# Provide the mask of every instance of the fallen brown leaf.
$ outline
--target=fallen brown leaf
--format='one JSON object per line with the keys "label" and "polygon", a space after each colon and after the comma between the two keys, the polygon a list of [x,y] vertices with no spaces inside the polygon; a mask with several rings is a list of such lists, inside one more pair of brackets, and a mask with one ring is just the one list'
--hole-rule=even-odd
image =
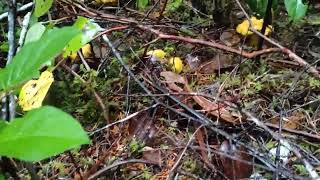
{"label": "fallen brown leaf", "polygon": [[161,151],[158,149],[153,149],[151,148],[147,150],[144,150],[142,155],[142,159],[149,161],[155,164],[157,164],[161,167],[162,166],[162,162]]}
{"label": "fallen brown leaf", "polygon": [[[291,116],[287,117],[283,120],[283,127],[285,128],[294,130],[298,128],[301,123],[305,120],[305,116],[303,112],[297,111],[295,112],[293,112]],[[278,117],[271,119],[271,123],[274,124],[279,124],[279,122],[280,118]]]}
{"label": "fallen brown leaf", "polygon": [[[191,97],[194,98],[192,99],[206,111],[212,115],[217,116],[215,117],[220,118],[230,123],[237,123],[241,122],[241,116],[237,115],[237,116],[232,115],[224,106],[226,106],[222,103],[217,103],[210,101],[204,97],[195,95]],[[169,89],[170,89],[177,92],[184,92],[192,94],[194,94],[194,93],[189,87],[186,79],[180,75],[168,71],[166,72],[161,72],[161,76],[165,78],[165,81],[168,85]],[[183,89],[175,84],[179,83],[184,85],[184,89]]]}
{"label": "fallen brown leaf", "polygon": [[207,61],[201,65],[199,66],[198,71],[199,73],[206,74],[211,74],[216,73],[219,69],[223,69],[233,67],[237,65],[238,64],[237,62],[232,55],[226,54],[217,54],[211,59]]}
{"label": "fallen brown leaf", "polygon": [[236,45],[240,42],[240,38],[238,34],[234,31],[236,30],[226,30],[228,31],[224,31],[220,36],[220,38],[221,42],[222,42],[226,45],[231,47],[232,46]]}

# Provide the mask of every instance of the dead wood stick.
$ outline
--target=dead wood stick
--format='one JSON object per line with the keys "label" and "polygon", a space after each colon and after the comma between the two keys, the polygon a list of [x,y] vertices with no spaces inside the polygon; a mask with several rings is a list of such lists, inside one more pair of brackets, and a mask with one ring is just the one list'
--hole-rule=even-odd
{"label": "dead wood stick", "polygon": [[175,40],[185,42],[192,44],[196,44],[203,45],[219,49],[229,52],[237,54],[243,56],[247,58],[252,58],[264,54],[276,52],[281,52],[281,49],[277,48],[272,48],[264,49],[259,51],[249,52],[251,53],[241,50],[235,49],[225,45],[218,43],[204,40],[187,37],[164,34],[158,30],[152,28],[151,26],[137,25],[138,28],[148,31],[158,36],[157,40],[158,39]]}
{"label": "dead wood stick", "polygon": [[139,159],[132,159],[130,160],[126,160],[117,162],[98,171],[87,179],[89,180],[98,179],[98,178],[103,176],[110,170],[118,166],[125,165],[123,164],[136,163],[140,163],[151,164],[158,165],[152,162]]}

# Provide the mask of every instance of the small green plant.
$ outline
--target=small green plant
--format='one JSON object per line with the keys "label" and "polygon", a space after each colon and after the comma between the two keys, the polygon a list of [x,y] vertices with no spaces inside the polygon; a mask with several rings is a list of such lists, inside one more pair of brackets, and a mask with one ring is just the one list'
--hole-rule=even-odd
{"label": "small green plant", "polygon": [[152,179],[152,174],[148,169],[144,169],[143,171],[142,178],[146,180],[148,180]]}
{"label": "small green plant", "polygon": [[134,138],[130,143],[129,146],[130,153],[134,155],[140,153],[142,149],[145,145],[144,143]]}
{"label": "small green plant", "polygon": [[136,3],[136,4],[139,9],[143,9],[146,8],[149,2],[149,0],[137,0]]}
{"label": "small green plant", "polygon": [[184,169],[188,172],[197,172],[197,165],[196,161],[190,158],[189,158],[185,161],[184,161],[183,165],[183,169]]}
{"label": "small green plant", "polygon": [[[0,14],[3,14],[1,13],[7,12],[7,8],[6,3],[5,1],[0,1]],[[1,180],[1,175],[0,178]]]}
{"label": "small green plant", "polygon": [[9,46],[7,42],[0,42],[0,52],[8,52]]}
{"label": "small green plant", "polygon": [[299,175],[303,176],[304,175],[308,175],[308,172],[305,166],[300,164],[295,164],[293,165],[292,165],[296,172],[298,172]]}
{"label": "small green plant", "polygon": [[[0,155],[27,161],[38,161],[61,153],[66,150],[78,147],[83,144],[91,143],[88,136],[76,119],[61,110],[51,106],[43,106],[39,108],[31,110],[22,117],[13,119],[9,122],[2,120],[0,122]],[[70,41],[82,34],[81,29],[74,26],[59,28],[48,28],[44,31],[35,39],[26,43],[16,55],[10,64],[5,68],[0,70],[0,93],[7,93],[14,92],[19,89],[22,84],[30,79],[39,77],[39,69],[45,64],[53,60],[59,54],[60,54],[67,45],[74,46],[82,42],[73,42],[76,44],[70,44]],[[36,1],[35,16],[39,17],[48,11],[52,4],[52,0],[44,1],[40,0]]]}
{"label": "small green plant", "polygon": [[[284,0],[285,7],[288,14],[288,15],[293,22],[296,22],[300,20],[304,17],[305,17],[308,7],[307,5],[303,4],[302,0]],[[263,17],[265,13],[267,6],[268,0],[248,0],[246,1],[252,11],[253,11],[259,16]],[[272,5],[273,10],[276,10],[279,3],[278,0],[273,0]]]}
{"label": "small green plant", "polygon": [[174,12],[183,4],[183,0],[169,0],[168,6],[166,7],[166,11],[170,12]]}
{"label": "small green plant", "polygon": [[[166,8],[166,12],[174,12],[182,5],[183,1],[184,0],[169,0]],[[137,0],[136,2],[136,6],[140,9],[144,9],[148,6],[149,2],[149,0]]]}
{"label": "small green plant", "polygon": [[65,173],[66,165],[68,165],[64,163],[59,161],[54,161],[50,164],[53,169],[58,171],[59,173],[60,178],[62,175],[62,177],[66,175]]}
{"label": "small green plant", "polygon": [[320,87],[320,80],[313,78],[315,77],[310,77],[309,80],[309,86],[313,89],[319,89]]}
{"label": "small green plant", "polygon": [[[263,17],[265,13],[265,11],[267,7],[268,0],[246,0],[247,3],[252,11],[259,17]],[[276,9],[278,4],[278,0],[273,0],[273,4],[272,5],[273,9]]]}

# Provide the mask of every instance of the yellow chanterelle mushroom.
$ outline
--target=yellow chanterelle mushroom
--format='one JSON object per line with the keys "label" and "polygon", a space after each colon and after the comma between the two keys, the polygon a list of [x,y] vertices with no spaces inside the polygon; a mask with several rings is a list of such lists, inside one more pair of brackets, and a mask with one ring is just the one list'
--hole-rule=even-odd
{"label": "yellow chanterelle mushroom", "polygon": [[173,72],[180,73],[182,72],[184,66],[182,61],[180,57],[173,57],[169,59],[169,65],[170,65]]}
{"label": "yellow chanterelle mushroom", "polygon": [[[249,31],[249,27],[250,25],[248,20],[244,20],[243,22],[236,27],[236,32],[244,36],[245,36],[253,34],[253,32]],[[261,31],[263,24],[263,19],[258,19],[255,17],[251,17],[250,19],[252,23],[253,28],[259,31]],[[265,35],[269,35],[272,31],[273,27],[270,25],[269,24],[265,31]]]}
{"label": "yellow chanterelle mushroom", "polygon": [[147,52],[147,55],[150,56],[150,60],[153,62],[160,61],[161,63],[164,59],[166,55],[166,53],[161,49],[155,49],[157,50],[152,50]]}

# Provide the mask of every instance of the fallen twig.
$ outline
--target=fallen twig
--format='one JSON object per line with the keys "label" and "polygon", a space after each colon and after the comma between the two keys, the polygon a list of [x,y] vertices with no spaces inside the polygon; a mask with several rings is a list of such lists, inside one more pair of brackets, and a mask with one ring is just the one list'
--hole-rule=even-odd
{"label": "fallen twig", "polygon": [[260,55],[270,53],[276,52],[280,52],[282,50],[278,48],[274,48],[264,49],[259,51],[255,51],[250,53],[242,50],[235,49],[225,45],[214,42],[207,41],[199,39],[197,39],[186,37],[171,35],[165,34],[158,30],[152,28],[151,26],[137,25],[137,27],[143,30],[146,30],[156,35],[157,35],[157,40],[161,39],[174,40],[180,41],[188,43],[193,44],[203,45],[223,50],[243,56],[247,58],[253,58]]}
{"label": "fallen twig", "polygon": [[[282,127],[282,130],[290,133],[306,137],[311,138],[318,140],[320,140],[320,136],[315,134],[309,133],[302,131],[291,129]],[[265,123],[267,126],[272,128],[279,129],[278,125],[270,123]]]}
{"label": "fallen twig", "polygon": [[[17,10],[18,12],[23,11],[33,6],[33,4],[35,3],[31,2],[29,3],[28,3],[22,6]],[[0,21],[7,17],[8,16],[8,12],[6,12],[0,15]]]}
{"label": "fallen twig", "polygon": [[142,112],[148,110],[157,106],[159,105],[157,104],[155,104],[147,108],[136,112],[131,114],[124,118],[115,122],[108,124],[105,126],[94,131],[89,134],[92,135],[105,129],[107,129],[117,124],[125,122],[136,116]]}
{"label": "fallen twig", "polygon": [[302,155],[297,148],[293,146],[287,147],[286,146],[286,144],[292,144],[282,137],[277,133],[276,133],[269,128],[261,121],[250,113],[245,110],[242,110],[242,112],[249,118],[247,119],[253,121],[256,125],[262,128],[268,132],[275,140],[282,142],[281,144],[294,153],[303,163],[311,178],[314,179],[319,179],[319,175],[318,174],[314,168]]}
{"label": "fallen twig", "polygon": [[183,150],[180,154],[178,158],[175,163],[170,170],[168,175],[166,179],[169,180],[174,179],[174,173],[180,163],[180,162],[188,147],[192,142],[194,138],[197,133],[203,126],[202,124],[201,126],[199,126],[196,130],[191,136],[188,142]]}
{"label": "fallen twig", "polygon": [[104,151],[103,155],[101,156],[100,157],[96,162],[96,163],[91,166],[91,168],[83,173],[83,179],[85,179],[85,180],[89,178],[92,174],[96,173],[99,167],[100,166],[105,163],[106,159],[113,153],[110,153],[110,150],[115,146],[113,145],[117,145],[118,141],[120,138],[119,136],[118,140],[116,140],[112,143],[108,149]]}
{"label": "fallen twig", "polygon": [[129,160],[126,160],[117,162],[98,171],[94,174],[89,177],[88,180],[93,180],[103,176],[107,173],[107,171],[111,170],[111,169],[116,167],[119,166],[126,164],[133,163],[139,163],[152,164],[157,165],[157,163],[152,162],[144,160],[138,159],[133,159]]}

